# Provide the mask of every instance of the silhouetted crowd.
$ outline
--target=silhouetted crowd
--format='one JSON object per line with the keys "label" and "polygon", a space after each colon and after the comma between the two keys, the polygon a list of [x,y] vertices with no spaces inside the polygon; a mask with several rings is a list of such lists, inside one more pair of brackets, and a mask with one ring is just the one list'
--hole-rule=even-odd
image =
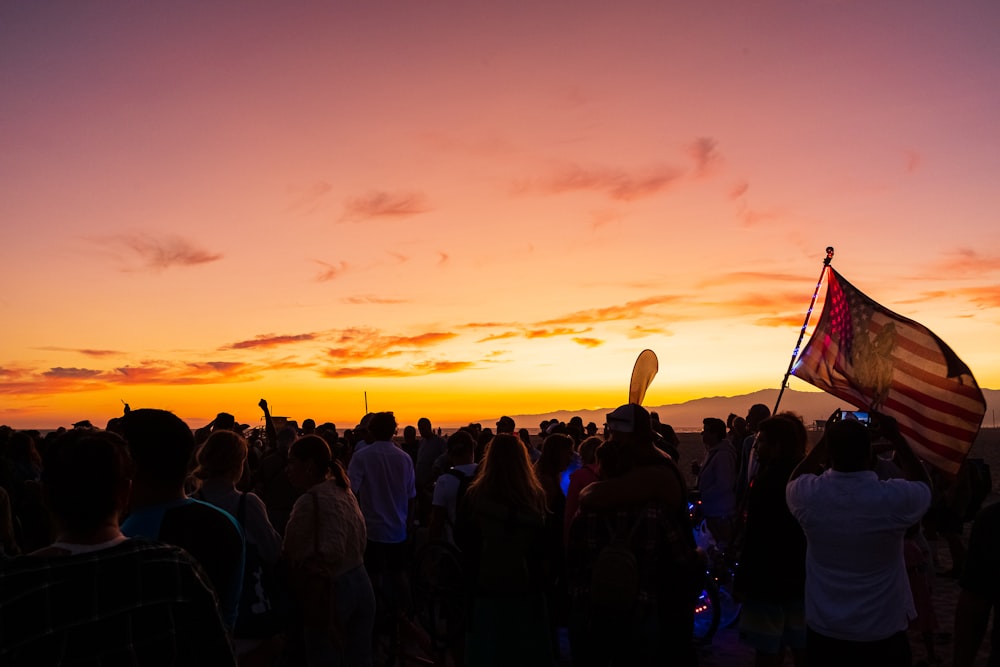
{"label": "silhouetted crowd", "polygon": [[[801,417],[754,404],[745,417],[705,418],[701,435],[704,456],[680,469],[679,439],[672,428],[636,403],[608,412],[605,423],[542,421],[535,436],[505,416],[490,429],[474,423],[445,437],[426,417],[401,432],[392,412],[369,413],[352,429],[271,416],[266,400],[259,401],[265,426],[250,428],[225,411],[196,431],[165,409],[127,409],[101,429],[84,421],[45,435],[0,426],[0,665],[116,665],[367,666],[377,664],[593,666],[698,665],[696,615],[704,612],[709,577],[740,602],[739,636],[756,651],[756,664],[912,666],[916,654],[934,663],[937,625],[931,598],[938,535],[947,541],[962,588],[954,639],[955,665],[972,665],[984,635],[991,606],[1000,599],[1000,505],[972,508],[962,479],[928,474],[890,418],[875,414],[868,425],[836,412],[813,448]],[[975,516],[976,520],[967,549],[961,526]]]}

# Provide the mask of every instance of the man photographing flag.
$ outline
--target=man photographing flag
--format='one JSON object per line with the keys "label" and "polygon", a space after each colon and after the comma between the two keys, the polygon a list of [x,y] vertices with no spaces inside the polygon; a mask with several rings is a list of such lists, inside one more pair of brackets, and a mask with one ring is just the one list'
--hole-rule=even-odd
{"label": "man photographing flag", "polygon": [[786,489],[786,503],[806,534],[806,663],[812,667],[839,667],[843,665],[878,665],[886,667],[910,667],[912,658],[906,629],[916,614],[903,557],[903,538],[907,529],[920,521],[930,504],[931,494],[927,473],[889,416],[874,415],[881,435],[895,451],[895,461],[906,478],[881,480],[873,469],[872,434],[868,426],[856,420],[842,420],[839,409],[828,423],[822,438],[793,472]]}

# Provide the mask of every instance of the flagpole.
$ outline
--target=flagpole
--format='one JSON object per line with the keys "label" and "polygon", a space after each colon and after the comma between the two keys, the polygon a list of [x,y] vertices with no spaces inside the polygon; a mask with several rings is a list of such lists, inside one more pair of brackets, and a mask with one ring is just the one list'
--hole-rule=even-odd
{"label": "flagpole", "polygon": [[784,376],[772,414],[776,414],[801,347],[814,306],[827,268],[829,267],[834,255],[834,249],[831,245],[826,248],[826,256],[809,307],[806,313],[804,322],[787,370]]}

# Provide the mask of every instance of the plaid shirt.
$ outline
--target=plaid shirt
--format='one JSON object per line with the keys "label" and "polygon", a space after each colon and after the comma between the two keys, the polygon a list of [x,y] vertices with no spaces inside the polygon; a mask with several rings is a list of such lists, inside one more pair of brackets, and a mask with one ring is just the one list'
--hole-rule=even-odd
{"label": "plaid shirt", "polygon": [[567,554],[567,569],[570,594],[573,605],[589,608],[592,569],[600,551],[614,540],[608,525],[621,537],[635,528],[630,544],[637,563],[639,577],[638,614],[642,615],[648,609],[662,605],[665,596],[690,596],[690,589],[701,582],[693,580],[701,573],[690,528],[666,512],[660,503],[651,502],[644,505],[616,511],[598,511],[582,508],[570,526]]}
{"label": "plaid shirt", "polygon": [[90,665],[97,666],[236,665],[218,608],[216,598],[199,564],[180,548],[132,538],[102,551],[66,556],[23,556],[0,563],[0,665]]}

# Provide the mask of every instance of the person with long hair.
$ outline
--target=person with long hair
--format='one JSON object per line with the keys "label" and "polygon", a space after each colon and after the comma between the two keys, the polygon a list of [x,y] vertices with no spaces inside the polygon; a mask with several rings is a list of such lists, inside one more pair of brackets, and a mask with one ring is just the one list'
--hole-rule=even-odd
{"label": "person with long hair", "polygon": [[781,413],[761,422],[757,428],[757,449],[758,473],[748,490],[744,541],[735,581],[735,592],[743,604],[740,622],[741,638],[756,650],[755,666],[760,667],[783,664],[786,649],[791,652],[796,665],[803,665],[806,630],[804,613],[806,540],[801,527],[789,510],[785,497],[785,489],[791,473],[804,457],[808,435],[801,419],[790,413]]}
{"label": "person with long hair", "polygon": [[470,484],[463,499],[455,529],[456,542],[462,551],[470,608],[466,659],[469,666],[543,665],[549,667],[553,661],[545,593],[545,525],[546,507],[545,492],[534,473],[527,450],[516,434],[496,435],[487,446],[476,477]]}
{"label": "person with long hair", "polygon": [[244,532],[246,549],[245,554],[244,580],[234,633],[236,654],[244,663],[251,653],[260,659],[265,659],[277,649],[274,637],[280,632],[282,621],[279,600],[270,598],[277,583],[270,578],[280,555],[282,539],[270,522],[263,502],[256,494],[241,492],[236,486],[244,475],[248,453],[248,443],[241,434],[231,430],[214,430],[196,453],[197,466],[192,475],[201,482],[193,497],[216,506],[236,518]]}
{"label": "person with long hair", "polygon": [[372,638],[375,616],[375,597],[371,582],[363,563],[367,537],[365,522],[343,466],[332,458],[329,446],[320,436],[306,435],[293,442],[288,453],[287,475],[293,486],[303,492],[293,507],[286,527],[282,554],[288,565],[293,593],[302,615],[303,637],[307,663],[311,667],[321,665],[367,666],[372,664]]}

